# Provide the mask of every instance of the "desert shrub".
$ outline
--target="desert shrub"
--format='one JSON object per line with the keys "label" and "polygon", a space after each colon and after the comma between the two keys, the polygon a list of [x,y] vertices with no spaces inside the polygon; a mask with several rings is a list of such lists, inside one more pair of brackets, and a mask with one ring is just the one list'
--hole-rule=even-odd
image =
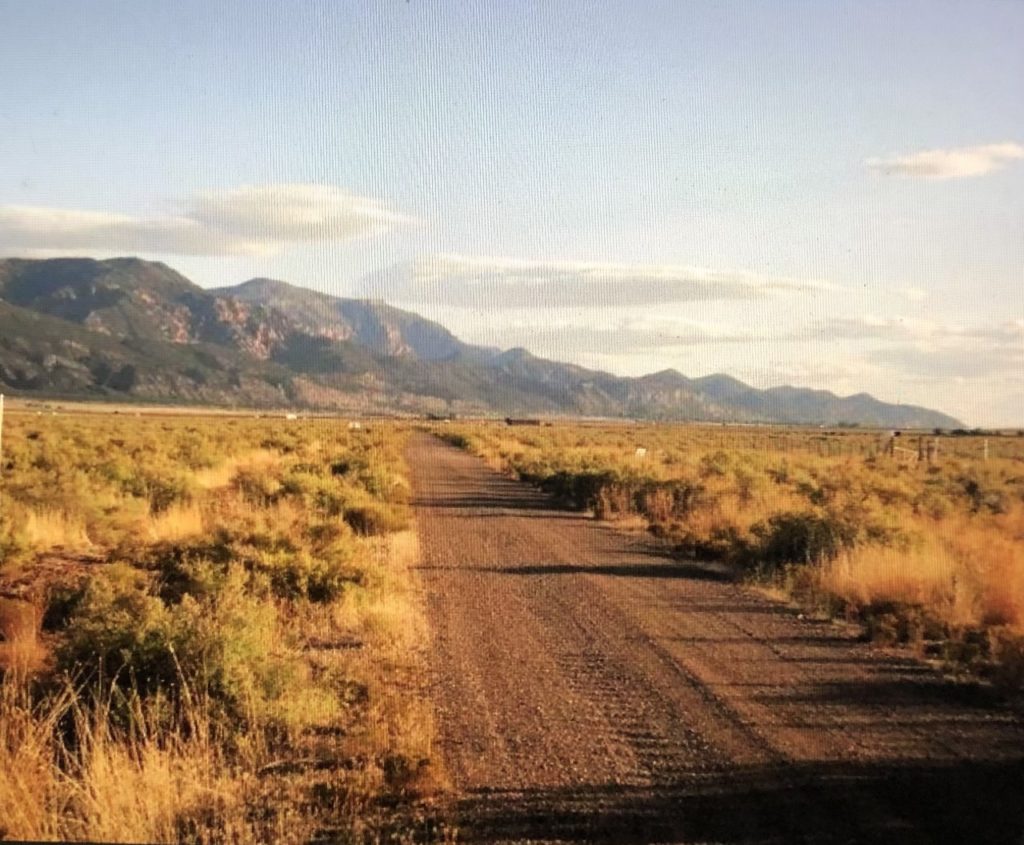
{"label": "desert shrub", "polygon": [[351,564],[347,556],[336,554],[332,556],[314,555],[304,549],[267,549],[240,557],[246,570],[258,579],[257,583],[266,583],[274,596],[283,599],[306,599],[313,602],[327,602],[339,597],[348,585],[362,582],[363,576],[361,570]]}
{"label": "desert shrub", "polygon": [[747,504],[754,498],[755,494],[761,490],[763,485],[762,478],[750,469],[742,465],[734,468],[733,473],[737,496],[742,503]]}
{"label": "desert shrub", "polygon": [[857,528],[835,514],[806,511],[775,514],[752,527],[752,532],[758,541],[752,550],[756,562],[774,568],[787,563],[813,563],[834,559],[842,550],[854,547],[857,539]]}
{"label": "desert shrub", "polygon": [[728,452],[721,450],[703,455],[700,460],[700,474],[702,478],[717,477],[723,477],[727,475],[733,463],[733,457]]}
{"label": "desert shrub", "polygon": [[170,457],[173,462],[195,470],[213,467],[218,462],[219,456],[217,446],[197,428],[190,426],[176,441],[170,452]]}
{"label": "desert shrub", "polygon": [[628,513],[632,511],[633,496],[630,486],[624,483],[609,483],[599,487],[593,497],[592,508],[597,519],[610,519],[616,515]]}
{"label": "desert shrub", "polygon": [[441,439],[457,448],[463,449],[469,451],[474,451],[473,446],[473,441],[467,434],[452,432],[443,432],[438,435]]}
{"label": "desert shrub", "polygon": [[993,680],[998,686],[1013,690],[1019,690],[1024,689],[1024,636],[1006,628],[996,628],[990,636],[990,648],[994,664],[991,671]]}
{"label": "desert shrub", "polygon": [[917,515],[925,516],[933,520],[940,520],[950,515],[953,511],[954,507],[948,496],[937,490],[925,489],[915,499],[913,503],[913,512]]}
{"label": "desert shrub", "polygon": [[222,588],[214,597],[201,602],[187,595],[171,614],[171,642],[184,680],[239,714],[280,697],[286,690],[295,673],[283,651],[276,609],[271,602],[254,598],[244,589],[248,579],[239,568],[231,568]]}
{"label": "desert shrub", "polygon": [[153,462],[141,459],[125,477],[120,480],[121,490],[125,494],[147,500],[153,513],[160,513],[177,503],[188,501],[192,493],[190,479],[186,476],[175,472],[172,467],[156,467]]}
{"label": "desert shrub", "polygon": [[563,504],[578,509],[594,509],[603,491],[611,488],[620,483],[619,477],[615,472],[609,471],[594,472],[590,471],[575,472],[566,470],[560,470],[540,480],[539,487]]}
{"label": "desert shrub", "polygon": [[239,568],[248,576],[247,587],[253,595],[269,595],[285,600],[305,599],[315,602],[327,602],[339,597],[347,586],[362,581],[361,571],[354,561],[354,550],[345,533],[339,529],[329,531],[321,526],[321,543],[316,551],[300,547],[293,538],[279,534],[259,533],[234,536],[223,530],[213,540],[181,545],[166,545],[153,552],[145,561],[148,567],[158,572],[157,592],[164,601],[177,604],[186,596],[215,598],[223,589],[231,572]]}
{"label": "desert shrub", "polygon": [[31,550],[31,545],[24,531],[24,525],[17,522],[9,516],[9,512],[0,513],[0,569],[14,564],[26,558]]}
{"label": "desert shrub", "polygon": [[82,584],[53,584],[48,588],[45,601],[45,607],[41,623],[43,630],[50,631],[60,630],[66,627],[80,606],[86,594],[86,585]]}
{"label": "desert shrub", "polygon": [[75,675],[102,676],[115,679],[117,683],[134,686],[143,694],[154,692],[160,687],[174,685],[178,679],[172,646],[170,613],[162,601],[147,589],[146,580],[129,567],[116,564],[91,581],[67,627],[66,638],[57,655],[59,669]]}
{"label": "desert shrub", "polygon": [[865,636],[870,640],[886,644],[903,644],[945,640],[950,634],[950,628],[940,620],[936,614],[922,605],[888,601],[875,601],[857,609],[857,616],[865,628]]}
{"label": "desert shrub", "polygon": [[685,527],[678,528],[672,535],[674,542],[674,551],[677,556],[686,559],[705,562],[710,561],[733,563],[743,563],[749,561],[754,555],[749,537],[736,525],[726,523],[712,527],[708,532],[701,532]]}
{"label": "desert shrub", "polygon": [[647,487],[638,494],[638,510],[645,515],[655,524],[666,523],[675,515],[675,499],[671,490],[661,485]]}
{"label": "desert shrub", "polygon": [[1006,496],[1005,492],[994,479],[976,470],[960,476],[957,480],[963,495],[969,503],[970,510],[975,513],[985,511],[997,514],[1006,512],[1007,507]]}
{"label": "desert shrub", "polygon": [[283,476],[279,492],[283,496],[294,498],[305,507],[317,511],[323,515],[332,517],[341,515],[347,500],[351,495],[344,484],[335,478],[293,469]]}
{"label": "desert shrub", "polygon": [[252,706],[279,696],[286,685],[289,672],[284,660],[274,655],[279,639],[276,610],[271,603],[253,598],[246,590],[247,576],[237,566],[227,571],[213,594],[198,599],[186,593],[177,604],[168,605],[150,590],[145,579],[129,567],[116,566],[92,580],[68,625],[66,641],[58,652],[58,669],[77,677],[104,678],[116,686],[143,697],[160,693],[175,698],[187,690],[190,695],[203,694],[238,716],[248,712]]}
{"label": "desert shrub", "polygon": [[704,484],[685,479],[666,481],[651,481],[643,483],[635,493],[635,509],[654,523],[666,522],[672,519],[686,517],[705,502],[707,489]]}
{"label": "desert shrub", "polygon": [[402,530],[408,527],[408,515],[404,510],[382,503],[369,501],[359,504],[355,504],[345,507],[343,518],[346,524],[350,526],[354,532],[362,536],[374,536]]}
{"label": "desert shrub", "polygon": [[242,497],[245,501],[256,507],[264,508],[268,507],[275,501],[282,490],[282,485],[280,481],[265,469],[259,469],[244,467],[238,470],[232,482],[232,486]]}
{"label": "desert shrub", "polygon": [[360,471],[357,475],[358,484],[371,495],[381,501],[386,502],[400,503],[405,501],[407,489],[398,475],[384,466],[378,465],[371,465]]}

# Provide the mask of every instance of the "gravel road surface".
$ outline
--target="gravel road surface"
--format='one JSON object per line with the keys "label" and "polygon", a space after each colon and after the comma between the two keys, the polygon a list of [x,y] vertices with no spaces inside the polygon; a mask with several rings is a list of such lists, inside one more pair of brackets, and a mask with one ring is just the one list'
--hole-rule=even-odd
{"label": "gravel road surface", "polygon": [[934,670],[904,654],[858,642],[856,632],[825,622],[807,620],[705,568],[669,560],[645,536],[555,508],[544,495],[427,434],[415,435],[408,449],[421,554],[420,571],[434,638],[432,692],[439,716],[438,750],[455,788],[449,811],[463,841],[530,841],[792,843],[900,842],[1024,843],[1024,722],[983,688],[946,682]]}

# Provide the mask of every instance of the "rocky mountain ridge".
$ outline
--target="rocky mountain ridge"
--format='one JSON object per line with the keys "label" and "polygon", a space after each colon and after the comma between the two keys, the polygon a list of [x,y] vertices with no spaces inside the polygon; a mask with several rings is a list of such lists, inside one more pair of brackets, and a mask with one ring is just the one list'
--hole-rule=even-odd
{"label": "rocky mountain ridge", "polygon": [[162,263],[133,258],[97,259],[0,260],[0,389],[15,394],[120,400],[335,408],[362,412],[509,413],[899,427],[961,427],[956,419],[930,409],[883,403],[864,393],[843,398],[827,392],[788,387],[759,390],[723,374],[691,379],[671,369],[632,379],[538,357],[523,349],[500,350],[467,344],[439,324],[381,302],[337,297],[263,277],[231,287],[203,289]]}

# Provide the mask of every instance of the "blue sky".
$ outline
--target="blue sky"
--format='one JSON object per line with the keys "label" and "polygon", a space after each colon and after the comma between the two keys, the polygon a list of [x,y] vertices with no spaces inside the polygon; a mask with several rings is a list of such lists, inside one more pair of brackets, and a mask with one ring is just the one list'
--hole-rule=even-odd
{"label": "blue sky", "polygon": [[724,370],[760,386],[792,383],[939,407],[975,424],[1024,424],[1024,3],[427,3],[17,3],[0,1],[0,255],[135,254],[164,261],[206,286],[268,275],[341,295],[377,296],[438,319],[467,340],[510,346],[631,375],[673,366],[692,376]]}

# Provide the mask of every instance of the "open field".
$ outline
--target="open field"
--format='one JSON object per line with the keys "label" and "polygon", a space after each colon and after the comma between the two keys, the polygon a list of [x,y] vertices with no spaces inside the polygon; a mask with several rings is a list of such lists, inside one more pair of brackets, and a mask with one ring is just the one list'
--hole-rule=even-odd
{"label": "open field", "polygon": [[[981,841],[1017,841],[1024,821],[1015,808],[1024,762],[1024,725],[1000,696],[1021,683],[1024,439],[989,438],[944,437],[930,463],[896,458],[878,433],[652,425],[447,423],[428,427],[462,451],[402,422],[159,413],[62,409],[17,408],[6,420],[0,489],[0,834],[16,838],[122,841],[652,841],[932,841],[946,830]],[[942,667],[985,677],[985,685],[948,682]],[[763,593],[799,601],[799,611]]]}
{"label": "open field", "polygon": [[369,839],[416,826],[402,808],[409,798],[434,791],[440,782],[431,761],[432,715],[417,698],[426,634],[409,570],[418,548],[410,527],[400,431],[393,427],[349,428],[341,422],[234,419],[194,416],[41,415],[8,412],[4,434],[0,544],[0,835],[14,838],[213,842],[306,841],[318,837]]}
{"label": "open field", "polygon": [[495,467],[540,487],[569,507],[593,512],[599,519],[637,521],[670,546],[676,559],[719,563],[813,609],[863,623],[877,640],[905,643],[956,668],[968,667],[1012,688],[1024,684],[1024,438],[1017,436],[955,436],[908,432],[893,440],[888,432],[732,426],[558,424],[541,427],[477,424],[443,426],[441,436],[486,458]]}

